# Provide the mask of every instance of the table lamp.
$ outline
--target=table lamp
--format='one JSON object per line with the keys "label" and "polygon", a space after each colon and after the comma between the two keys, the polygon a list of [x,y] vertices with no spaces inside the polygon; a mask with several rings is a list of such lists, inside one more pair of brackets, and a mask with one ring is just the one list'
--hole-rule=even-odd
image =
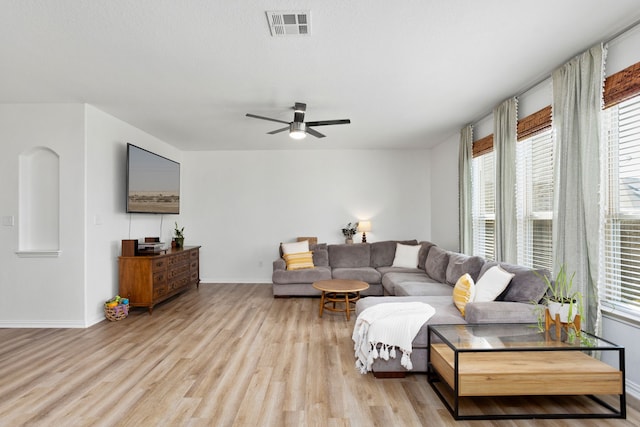
{"label": "table lamp", "polygon": [[368,221],[359,221],[358,223],[357,230],[362,233],[362,243],[366,243],[366,232],[370,232],[371,230],[371,222],[367,220]]}

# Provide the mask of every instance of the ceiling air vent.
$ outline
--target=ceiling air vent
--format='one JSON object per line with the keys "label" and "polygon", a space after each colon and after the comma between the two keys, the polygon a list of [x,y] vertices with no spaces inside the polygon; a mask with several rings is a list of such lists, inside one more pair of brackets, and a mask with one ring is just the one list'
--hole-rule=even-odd
{"label": "ceiling air vent", "polygon": [[305,36],[311,34],[310,21],[310,11],[266,11],[267,18],[272,36]]}

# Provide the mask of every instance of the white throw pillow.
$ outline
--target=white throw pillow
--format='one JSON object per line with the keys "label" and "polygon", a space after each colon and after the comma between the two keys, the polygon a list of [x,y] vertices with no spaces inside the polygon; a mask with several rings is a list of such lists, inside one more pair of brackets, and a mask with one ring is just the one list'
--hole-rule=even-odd
{"label": "white throw pillow", "polygon": [[406,245],[397,243],[395,255],[392,267],[417,268],[418,266],[418,254],[421,247],[420,245]]}
{"label": "white throw pillow", "polygon": [[283,254],[291,254],[296,253],[309,252],[309,244],[308,239],[300,242],[284,243],[281,244]]}
{"label": "white throw pillow", "polygon": [[476,283],[476,292],[474,302],[483,302],[494,301],[506,288],[509,284],[514,274],[507,272],[498,265],[496,265],[488,269]]}

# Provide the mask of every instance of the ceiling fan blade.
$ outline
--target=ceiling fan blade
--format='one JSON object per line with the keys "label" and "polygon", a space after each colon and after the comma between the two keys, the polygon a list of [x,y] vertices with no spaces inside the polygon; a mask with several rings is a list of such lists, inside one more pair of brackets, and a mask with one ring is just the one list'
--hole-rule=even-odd
{"label": "ceiling fan blade", "polygon": [[249,113],[247,113],[246,116],[248,117],[260,119],[265,120],[282,123],[287,124],[291,123],[286,121],[285,121],[257,115]]}
{"label": "ceiling fan blade", "polygon": [[343,119],[341,120],[331,120],[317,121],[307,122],[305,123],[307,127],[312,126],[320,126],[333,125],[346,124],[350,124],[351,121],[348,119]]}
{"label": "ceiling fan blade", "polygon": [[304,118],[306,109],[306,105],[307,104],[303,103],[296,102],[294,106],[294,122],[296,122],[300,123],[304,122]]}
{"label": "ceiling fan blade", "polygon": [[315,130],[308,127],[307,126],[306,131],[307,133],[318,138],[323,138],[326,136]]}
{"label": "ceiling fan blade", "polygon": [[286,130],[288,130],[291,128],[288,126],[286,127],[272,131],[266,133],[268,134],[272,134],[270,135],[276,134],[282,132]]}

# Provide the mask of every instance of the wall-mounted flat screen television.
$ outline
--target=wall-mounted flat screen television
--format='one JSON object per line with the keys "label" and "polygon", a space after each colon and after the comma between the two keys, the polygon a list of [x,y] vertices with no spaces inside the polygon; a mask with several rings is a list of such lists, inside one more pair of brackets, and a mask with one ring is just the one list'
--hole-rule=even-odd
{"label": "wall-mounted flat screen television", "polygon": [[129,143],[127,147],[127,192],[126,209],[127,213],[144,213],[179,214],[180,204],[180,164],[174,161]]}

